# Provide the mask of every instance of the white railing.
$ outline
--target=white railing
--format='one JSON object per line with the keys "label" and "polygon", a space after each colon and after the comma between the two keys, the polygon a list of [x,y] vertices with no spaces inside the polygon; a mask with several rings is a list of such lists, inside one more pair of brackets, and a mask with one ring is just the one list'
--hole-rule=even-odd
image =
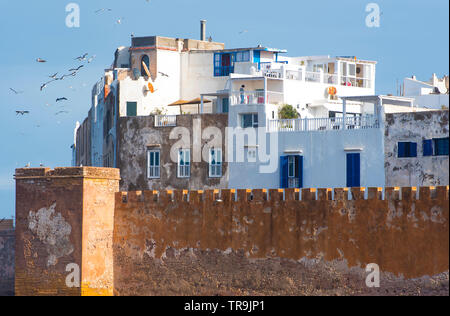
{"label": "white railing", "polygon": [[268,104],[276,104],[283,103],[283,93],[277,92],[267,91],[266,93],[263,91],[243,91],[245,92],[237,91],[232,91],[230,98],[230,105],[242,105],[255,104],[259,105]]}
{"label": "white railing", "polygon": [[323,80],[322,79],[321,77],[323,76],[322,73],[318,72],[314,72],[306,71],[305,74],[305,81],[308,82],[314,82],[319,83]]}
{"label": "white railing", "polygon": [[371,88],[372,84],[371,80],[366,78],[359,78],[344,76],[338,76],[338,74],[330,74],[322,72],[306,71],[301,67],[295,70],[291,69],[287,69],[283,67],[281,63],[261,63],[261,71],[264,76],[268,78],[286,79],[303,81],[308,82],[320,83],[334,85],[350,86],[354,87],[367,88]]}
{"label": "white railing", "polygon": [[300,69],[295,71],[291,70],[287,70],[286,73],[286,79],[295,80],[303,80],[303,73],[302,69]]}
{"label": "white railing", "polygon": [[[297,131],[301,132],[312,131],[323,131],[342,130],[344,127],[344,120],[341,116],[340,118],[323,118],[301,119],[291,119],[269,120],[268,125],[268,132],[290,132]],[[345,118],[345,129],[361,129],[378,128],[379,124],[378,121],[374,115],[367,115],[365,116],[350,116]]]}
{"label": "white railing", "polygon": [[156,115],[155,118],[155,127],[177,126],[176,125],[176,115]]}

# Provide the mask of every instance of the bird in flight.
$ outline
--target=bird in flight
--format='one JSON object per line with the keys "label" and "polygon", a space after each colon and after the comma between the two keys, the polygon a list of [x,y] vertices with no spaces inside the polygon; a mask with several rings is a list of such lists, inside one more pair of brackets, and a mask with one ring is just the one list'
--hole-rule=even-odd
{"label": "bird in flight", "polygon": [[46,60],[39,58],[37,58],[36,61],[40,63],[45,63],[46,61]]}
{"label": "bird in flight", "polygon": [[58,72],[50,76],[49,77],[49,78],[57,80],[57,77],[56,77],[58,73]]}
{"label": "bird in flight", "polygon": [[94,60],[92,59],[95,59],[96,55],[91,56],[88,60],[88,63],[90,63]]}
{"label": "bird in flight", "polygon": [[16,94],[20,94],[24,92],[22,91],[16,91],[15,89],[11,88],[9,88],[10,90]]}
{"label": "bird in flight", "polygon": [[57,97],[56,102],[64,101],[67,101],[68,99],[64,97],[60,98],[58,98]]}
{"label": "bird in flight", "polygon": [[45,88],[46,88],[48,84],[52,82],[58,80],[56,79],[49,81],[41,85],[40,90],[41,91]]}
{"label": "bird in flight", "polygon": [[78,71],[83,67],[85,66],[83,65],[78,66],[80,67],[70,69],[67,71],[77,72]]}
{"label": "bird in flight", "polygon": [[85,60],[88,55],[88,53],[85,53],[84,55],[74,58],[74,60],[78,60],[81,61]]}
{"label": "bird in flight", "polygon": [[243,34],[248,32],[248,30],[242,30],[244,31],[240,31],[239,34]]}
{"label": "bird in flight", "polygon": [[16,110],[16,115],[22,115],[22,116],[26,114],[28,114],[31,112],[27,111],[18,110],[17,112]]}
{"label": "bird in flight", "polygon": [[116,21],[117,24],[121,24],[124,18],[122,17],[120,18]]}
{"label": "bird in flight", "polygon": [[162,72],[157,72],[160,74],[164,77],[168,77],[170,76]]}
{"label": "bird in flight", "polygon": [[64,110],[60,111],[59,111],[54,114],[57,115],[65,113],[70,113],[68,111]]}

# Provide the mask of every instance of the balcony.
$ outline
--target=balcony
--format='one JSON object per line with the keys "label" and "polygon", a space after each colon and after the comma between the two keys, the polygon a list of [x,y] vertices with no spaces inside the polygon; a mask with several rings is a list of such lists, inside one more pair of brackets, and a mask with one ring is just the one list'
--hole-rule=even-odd
{"label": "balcony", "polygon": [[346,76],[340,76],[336,73],[330,74],[322,72],[306,71],[304,66],[295,70],[281,63],[261,63],[261,74],[267,78],[276,79],[283,79],[296,80],[304,82],[318,83],[325,84],[347,86],[351,87],[370,88],[372,87],[372,81],[367,78],[362,78]]}
{"label": "balcony", "polygon": [[230,105],[254,105],[275,104],[279,104],[283,103],[283,93],[278,92],[266,91],[268,92],[260,91],[243,91],[245,92],[237,91],[233,91],[230,96]]}
{"label": "balcony", "polygon": [[175,115],[156,115],[155,118],[155,127],[172,127],[176,126],[176,120],[177,116]]}
{"label": "balcony", "polygon": [[301,119],[275,120],[269,120],[268,125],[268,132],[297,132],[320,131],[334,131],[346,129],[347,130],[362,129],[379,128],[379,123],[375,115],[366,115],[364,116],[351,116],[345,118],[345,128],[344,125],[344,117],[334,118],[323,118]]}

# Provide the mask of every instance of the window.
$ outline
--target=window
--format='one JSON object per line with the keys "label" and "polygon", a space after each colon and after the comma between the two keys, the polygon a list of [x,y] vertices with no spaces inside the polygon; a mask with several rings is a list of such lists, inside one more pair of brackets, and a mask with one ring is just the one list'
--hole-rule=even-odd
{"label": "window", "polygon": [[358,153],[350,153],[348,154],[347,155],[347,166],[346,170],[347,174],[347,187],[360,187],[360,154]]}
{"label": "window", "polygon": [[417,157],[417,143],[413,142],[399,142],[398,145],[398,158],[408,158]]}
{"label": "window", "polygon": [[161,178],[160,177],[160,150],[148,150],[148,178],[153,179]]}
{"label": "window", "polygon": [[447,155],[448,157],[449,153],[449,138],[440,138],[438,139],[433,139],[434,145],[434,155],[436,156]]}
{"label": "window", "polygon": [[222,101],[222,113],[228,113],[229,111],[229,98],[223,98]]}
{"label": "window", "polygon": [[144,63],[149,71],[150,68],[149,63],[149,59],[148,55],[144,55],[141,60],[141,76],[147,77],[148,76],[143,65],[143,63]]}
{"label": "window", "polygon": [[449,155],[449,138],[434,138],[436,139],[424,140],[423,143],[423,156],[442,156]]}
{"label": "window", "polygon": [[127,102],[127,115],[128,117],[137,116],[137,102]]}
{"label": "window", "polygon": [[229,76],[231,72],[232,74],[234,71],[234,54],[226,53],[218,53],[214,54],[214,76]]}
{"label": "window", "polygon": [[258,114],[242,114],[241,117],[241,127],[244,128],[257,128],[258,126]]}
{"label": "window", "polygon": [[243,51],[241,52],[237,52],[236,55],[236,62],[249,62],[250,60],[250,52],[248,51]]}
{"label": "window", "polygon": [[212,177],[221,177],[222,175],[222,151],[221,149],[211,148],[210,151],[209,172],[209,176]]}
{"label": "window", "polygon": [[190,176],[190,149],[180,149],[179,151],[178,164],[178,177],[181,178],[189,178]]}
{"label": "window", "polygon": [[303,187],[303,157],[296,155],[291,155],[289,156],[284,156],[280,157],[280,162],[281,166],[280,171],[280,188],[299,188]]}

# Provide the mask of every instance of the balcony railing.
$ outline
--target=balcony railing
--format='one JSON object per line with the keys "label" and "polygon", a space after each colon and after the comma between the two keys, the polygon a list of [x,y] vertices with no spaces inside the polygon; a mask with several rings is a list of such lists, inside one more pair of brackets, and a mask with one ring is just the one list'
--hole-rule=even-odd
{"label": "balcony railing", "polygon": [[[305,119],[269,120],[268,129],[269,132],[296,132],[319,131],[331,131],[342,130],[344,126],[344,117],[338,118],[319,118]],[[349,130],[352,129],[360,129],[379,128],[379,123],[375,115],[366,115],[364,116],[350,116],[345,118],[345,129]]]}
{"label": "balcony railing", "polygon": [[266,104],[279,104],[283,103],[283,93],[268,91],[267,92],[261,91],[243,91],[245,92],[237,91],[232,91],[230,98],[230,105],[244,105],[255,104],[259,105]]}
{"label": "balcony railing", "polygon": [[155,127],[171,127],[176,126],[176,115],[156,115],[155,118]]}
{"label": "balcony railing", "polygon": [[296,70],[290,69],[286,69],[279,63],[261,63],[261,71],[264,76],[268,78],[274,78],[296,80],[300,81],[317,83],[337,85],[357,87],[364,88],[372,88],[372,81],[367,78],[359,78],[344,76],[338,76],[338,74],[331,74],[320,72],[309,71],[305,71],[305,67],[300,67]]}

